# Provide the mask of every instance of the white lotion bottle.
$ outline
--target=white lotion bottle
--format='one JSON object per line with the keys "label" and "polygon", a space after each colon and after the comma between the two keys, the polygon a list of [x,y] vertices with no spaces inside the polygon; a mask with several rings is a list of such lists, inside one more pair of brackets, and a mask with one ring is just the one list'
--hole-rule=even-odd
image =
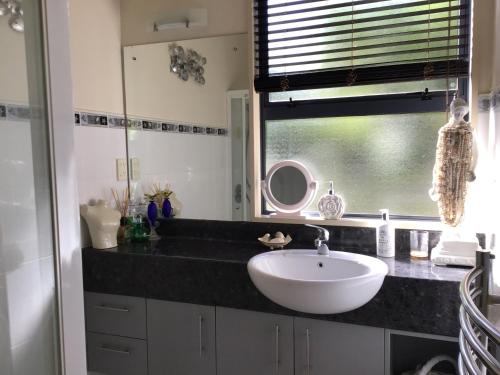
{"label": "white lotion bottle", "polygon": [[381,223],[377,226],[376,233],[377,256],[384,257],[395,257],[395,237],[394,228],[390,221],[388,208],[380,210],[381,214]]}

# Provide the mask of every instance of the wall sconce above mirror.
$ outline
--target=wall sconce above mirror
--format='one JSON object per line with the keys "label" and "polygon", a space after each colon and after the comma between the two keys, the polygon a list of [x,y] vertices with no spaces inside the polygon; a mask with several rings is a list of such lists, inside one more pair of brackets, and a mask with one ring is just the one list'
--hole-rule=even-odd
{"label": "wall sconce above mirror", "polygon": [[180,28],[200,27],[207,26],[208,22],[208,14],[207,9],[203,8],[194,8],[190,9],[180,9],[175,11],[169,12],[169,14],[159,21],[155,21],[153,24],[153,32],[159,32],[165,30]]}
{"label": "wall sconce above mirror", "polygon": [[264,198],[269,205],[277,211],[273,214],[280,217],[295,217],[302,216],[301,211],[307,207],[315,197],[318,183],[313,177],[308,168],[301,163],[293,160],[284,160],[273,165],[270,169],[262,183],[261,187]]}

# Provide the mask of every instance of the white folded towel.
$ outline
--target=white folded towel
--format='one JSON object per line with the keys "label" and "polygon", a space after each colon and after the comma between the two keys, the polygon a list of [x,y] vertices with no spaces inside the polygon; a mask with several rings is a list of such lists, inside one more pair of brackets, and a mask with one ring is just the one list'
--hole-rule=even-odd
{"label": "white folded towel", "polygon": [[479,245],[477,241],[461,241],[453,240],[447,241],[445,240],[440,243],[441,254],[444,255],[467,256],[475,255],[475,251],[479,249]]}

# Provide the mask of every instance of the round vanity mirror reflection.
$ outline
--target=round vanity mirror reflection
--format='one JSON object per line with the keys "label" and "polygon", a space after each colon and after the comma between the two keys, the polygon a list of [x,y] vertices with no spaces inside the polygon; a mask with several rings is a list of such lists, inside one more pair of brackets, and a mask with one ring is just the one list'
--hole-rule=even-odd
{"label": "round vanity mirror reflection", "polygon": [[264,181],[262,181],[262,189],[264,198],[269,204],[273,208],[277,211],[276,215],[296,216],[300,214],[300,211],[307,207],[311,202],[316,194],[317,184],[309,170],[301,163],[291,160],[284,160],[273,165],[268,172]]}

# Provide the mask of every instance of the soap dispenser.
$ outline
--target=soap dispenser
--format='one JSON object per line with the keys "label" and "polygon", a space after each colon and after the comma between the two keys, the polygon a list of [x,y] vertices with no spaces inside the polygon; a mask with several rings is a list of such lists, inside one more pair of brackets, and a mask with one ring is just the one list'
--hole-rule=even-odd
{"label": "soap dispenser", "polygon": [[395,237],[394,228],[390,222],[389,211],[388,209],[381,209],[381,221],[377,227],[376,231],[376,235],[377,255],[383,257],[395,257]]}
{"label": "soap dispenser", "polygon": [[318,210],[322,218],[329,219],[339,219],[343,216],[345,209],[345,204],[343,198],[339,195],[334,192],[333,187],[333,181],[329,181],[329,188],[328,193],[321,197],[318,203]]}

